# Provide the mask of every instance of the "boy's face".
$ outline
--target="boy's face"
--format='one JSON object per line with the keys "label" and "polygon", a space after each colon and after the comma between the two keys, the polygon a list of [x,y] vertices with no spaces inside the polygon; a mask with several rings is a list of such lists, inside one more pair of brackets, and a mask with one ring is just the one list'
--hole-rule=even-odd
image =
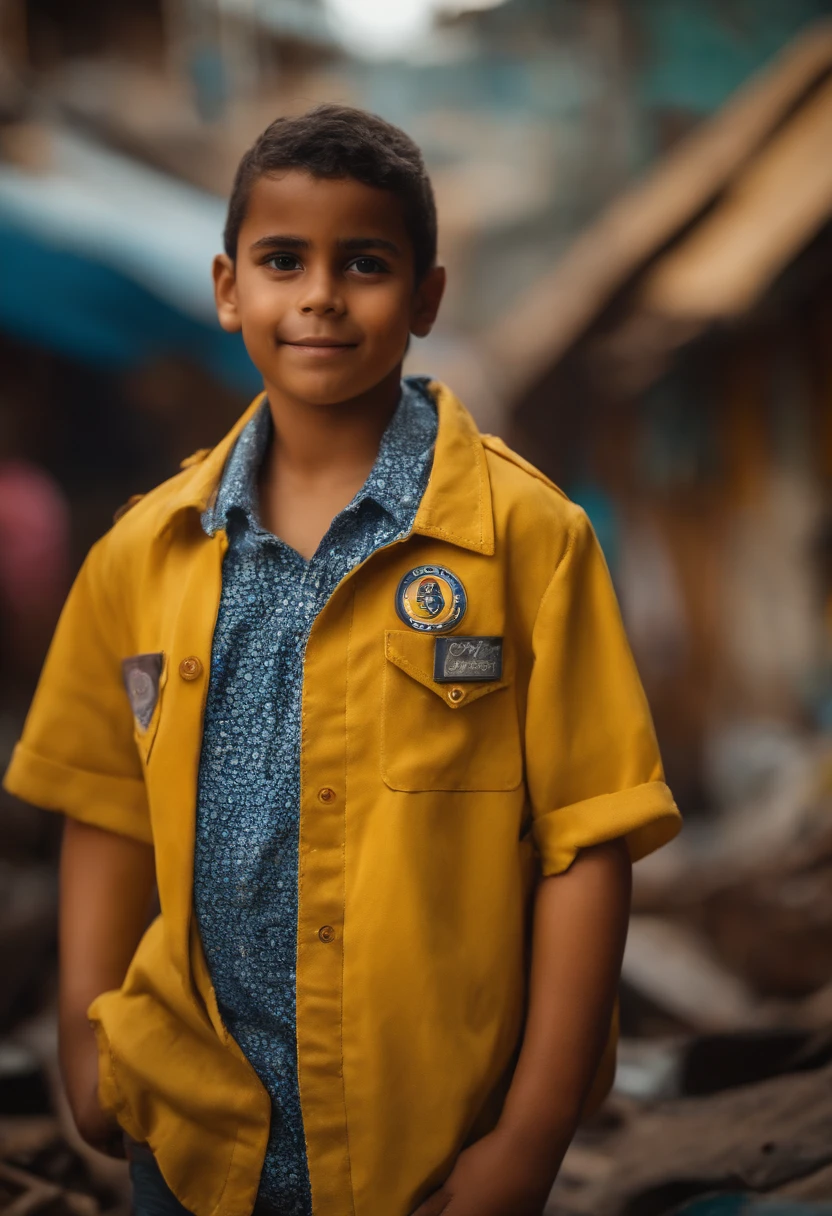
{"label": "boy's face", "polygon": [[226,331],[242,331],[247,351],[263,377],[267,391],[311,404],[330,405],[358,398],[398,371],[410,333],[425,337],[434,322],[444,287],[444,270],[434,267],[417,288],[414,282],[413,252],[400,201],[388,191],[370,187],[351,179],[323,180],[296,169],[260,178],[253,186],[238,241],[236,264],[223,254],[214,259],[215,292],[220,323]]}

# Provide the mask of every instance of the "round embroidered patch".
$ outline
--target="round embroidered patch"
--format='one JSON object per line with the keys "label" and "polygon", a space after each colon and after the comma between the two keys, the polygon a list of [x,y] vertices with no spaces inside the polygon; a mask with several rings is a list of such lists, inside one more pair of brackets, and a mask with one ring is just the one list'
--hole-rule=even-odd
{"label": "round embroidered patch", "polygon": [[463,619],[467,606],[467,598],[465,590],[459,579],[446,567],[435,565],[424,565],[410,569],[400,581],[396,595],[396,610],[401,619],[414,630],[431,633],[445,632],[453,628]]}

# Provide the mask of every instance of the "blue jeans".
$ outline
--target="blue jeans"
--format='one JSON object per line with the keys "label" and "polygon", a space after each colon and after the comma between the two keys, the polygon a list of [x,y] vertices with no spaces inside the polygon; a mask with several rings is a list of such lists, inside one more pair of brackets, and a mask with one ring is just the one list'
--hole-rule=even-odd
{"label": "blue jeans", "polygon": [[[133,1195],[132,1216],[192,1216],[189,1210],[182,1205],[166,1184],[149,1145],[136,1142],[125,1134],[124,1140]],[[276,1211],[259,1201],[255,1206],[253,1216],[281,1216]]]}
{"label": "blue jeans", "polygon": [[191,1216],[188,1210],[177,1199],[165,1182],[150,1148],[145,1144],[140,1144],[125,1136],[125,1143],[129,1167],[129,1173],[133,1194],[132,1209],[134,1216]]}

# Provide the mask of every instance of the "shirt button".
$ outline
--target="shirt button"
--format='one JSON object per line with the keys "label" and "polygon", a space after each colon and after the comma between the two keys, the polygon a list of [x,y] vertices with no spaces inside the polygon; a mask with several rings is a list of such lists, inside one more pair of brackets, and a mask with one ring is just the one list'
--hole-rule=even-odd
{"label": "shirt button", "polygon": [[465,690],[458,687],[454,687],[449,690],[447,695],[449,700],[453,703],[456,704],[460,703],[465,697]]}
{"label": "shirt button", "polygon": [[329,925],[325,925],[319,929],[318,935],[321,942],[327,944],[333,942],[336,936],[335,929]]}
{"label": "shirt button", "polygon": [[332,803],[336,797],[335,791],[329,787],[322,787],[318,793],[318,797],[321,802],[327,804]]}
{"label": "shirt button", "polygon": [[189,656],[182,660],[179,666],[179,673],[182,679],[189,681],[197,680],[201,675],[203,671],[203,665],[200,659],[195,656]]}

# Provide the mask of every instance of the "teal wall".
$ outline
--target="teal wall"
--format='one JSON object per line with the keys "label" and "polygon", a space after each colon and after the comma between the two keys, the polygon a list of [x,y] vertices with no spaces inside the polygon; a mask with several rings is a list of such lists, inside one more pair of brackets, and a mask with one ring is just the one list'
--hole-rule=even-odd
{"label": "teal wall", "polygon": [[624,8],[631,12],[640,44],[639,90],[642,103],[649,107],[674,107],[705,115],[720,107],[731,93],[754,72],[761,68],[806,25],[832,12],[830,4],[821,0],[625,0]]}

